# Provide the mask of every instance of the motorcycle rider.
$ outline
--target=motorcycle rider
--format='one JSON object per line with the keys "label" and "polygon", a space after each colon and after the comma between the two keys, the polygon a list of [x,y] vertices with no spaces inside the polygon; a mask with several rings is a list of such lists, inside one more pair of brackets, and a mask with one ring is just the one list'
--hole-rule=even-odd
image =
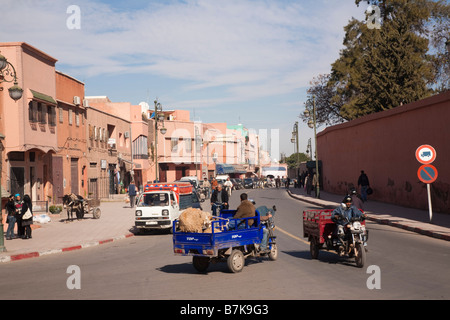
{"label": "motorcycle rider", "polygon": [[353,205],[351,196],[347,195],[344,198],[340,206],[333,210],[332,214],[331,219],[335,223],[337,227],[335,233],[341,242],[344,243],[346,233],[346,229],[351,228],[351,218],[360,218],[363,216],[361,211],[357,207]]}
{"label": "motorcycle rider", "polygon": [[224,184],[225,190],[228,194],[229,197],[231,197],[232,190],[233,184],[230,179],[229,177],[228,177],[226,182]]}
{"label": "motorcycle rider", "polygon": [[213,192],[210,200],[211,202],[212,208],[211,208],[213,215],[218,215],[217,210],[217,209],[220,210],[219,207],[222,206],[224,210],[229,208],[228,204],[229,200],[228,193],[222,189],[222,185],[218,184],[216,188]]}

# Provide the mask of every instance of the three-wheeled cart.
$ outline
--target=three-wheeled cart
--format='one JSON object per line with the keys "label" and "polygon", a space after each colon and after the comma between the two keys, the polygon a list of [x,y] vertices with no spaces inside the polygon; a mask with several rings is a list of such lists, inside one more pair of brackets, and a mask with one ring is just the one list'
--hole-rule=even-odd
{"label": "three-wheeled cart", "polygon": [[317,259],[320,251],[325,246],[326,250],[331,250],[335,251],[340,255],[344,255],[355,258],[356,266],[361,267],[364,265],[366,257],[366,244],[368,237],[368,231],[365,227],[365,220],[359,218],[349,221],[347,236],[343,242],[337,235],[336,230],[336,224],[332,220],[332,209],[326,209],[324,210],[309,210],[303,211],[303,236],[309,240],[310,244],[310,253],[312,259]]}
{"label": "three-wheeled cart", "polygon": [[[278,252],[273,233],[273,221],[261,222],[258,210],[255,217],[238,219],[232,218],[236,210],[222,210],[219,216],[214,218],[211,225],[212,229],[212,233],[188,233],[177,230],[178,219],[173,222],[173,246],[175,255],[189,256],[193,256],[193,265],[196,270],[200,272],[205,272],[211,263],[226,261],[229,270],[234,273],[242,271],[245,264],[245,259],[249,257],[255,257],[266,256],[271,260],[276,260]],[[267,242],[268,253],[261,253],[259,249],[264,233],[265,228],[268,232],[268,244]],[[253,225],[249,225],[249,220],[254,220]]]}

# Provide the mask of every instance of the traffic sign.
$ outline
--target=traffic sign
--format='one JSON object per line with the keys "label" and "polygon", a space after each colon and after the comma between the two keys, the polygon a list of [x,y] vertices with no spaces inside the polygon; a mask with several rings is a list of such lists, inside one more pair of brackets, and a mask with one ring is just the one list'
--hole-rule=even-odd
{"label": "traffic sign", "polygon": [[436,158],[436,152],[434,148],[432,146],[428,145],[422,145],[416,149],[416,153],[415,154],[418,161],[423,164],[429,164],[433,162]]}
{"label": "traffic sign", "polygon": [[438,175],[437,169],[432,165],[425,164],[420,167],[417,173],[419,179],[423,182],[428,184],[432,183],[437,179]]}

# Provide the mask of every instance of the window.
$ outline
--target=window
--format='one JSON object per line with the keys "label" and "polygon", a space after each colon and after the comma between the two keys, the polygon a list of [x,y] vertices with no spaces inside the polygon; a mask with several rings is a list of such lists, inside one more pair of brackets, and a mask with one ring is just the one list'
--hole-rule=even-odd
{"label": "window", "polygon": [[37,110],[37,102],[35,101],[30,101],[29,104],[29,121],[33,123],[37,122],[38,121]]}
{"label": "window", "polygon": [[41,107],[40,112],[40,121],[38,121],[42,124],[46,124],[47,122],[47,106],[44,104],[40,103],[37,105]]}
{"label": "window", "polygon": [[76,126],[79,127],[80,125],[79,112],[77,111],[75,111],[75,118]]}
{"label": "window", "polygon": [[192,151],[192,146],[191,139],[189,138],[184,138],[185,148],[185,152],[190,154]]}
{"label": "window", "polygon": [[171,152],[177,152],[178,150],[178,143],[179,141],[178,137],[175,137],[171,138]]}
{"label": "window", "polygon": [[72,109],[69,109],[68,112],[68,117],[69,125],[72,125],[73,120],[72,117],[73,119],[72,111],[73,113]]}
{"label": "window", "polygon": [[48,122],[49,126],[56,126],[56,107],[52,106],[48,106]]}
{"label": "window", "polygon": [[63,123],[63,108],[61,107],[57,108],[59,109],[59,122],[62,123]]}

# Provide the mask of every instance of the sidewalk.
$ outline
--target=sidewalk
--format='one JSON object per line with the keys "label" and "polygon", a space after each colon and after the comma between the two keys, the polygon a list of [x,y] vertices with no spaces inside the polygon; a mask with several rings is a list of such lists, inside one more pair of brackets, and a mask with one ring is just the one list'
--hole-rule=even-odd
{"label": "sidewalk", "polygon": [[[381,224],[385,224],[432,237],[444,240],[450,241],[450,215],[433,212],[432,223],[429,222],[429,215],[428,211],[398,206],[391,204],[372,201],[369,196],[369,201],[364,203],[364,210],[368,217],[368,219]],[[320,195],[320,199],[316,199],[314,191],[311,195],[307,195],[303,188],[291,188],[287,192],[292,197],[296,199],[327,208],[335,208],[340,204],[345,195],[337,195],[321,191]]]}
{"label": "sidewalk", "polygon": [[[100,206],[102,216],[98,219],[94,219],[92,214],[86,215],[82,221],[75,220],[71,222],[66,222],[67,216],[65,210],[60,214],[53,215],[49,214],[51,218],[51,222],[44,224],[34,223],[32,233],[32,239],[23,240],[23,239],[4,240],[4,244],[6,248],[7,252],[0,252],[0,263],[13,261],[56,253],[75,250],[103,244],[133,236],[134,222],[134,210],[123,200],[119,199],[113,202],[102,202]],[[4,222],[4,229],[6,234],[7,224]]]}

